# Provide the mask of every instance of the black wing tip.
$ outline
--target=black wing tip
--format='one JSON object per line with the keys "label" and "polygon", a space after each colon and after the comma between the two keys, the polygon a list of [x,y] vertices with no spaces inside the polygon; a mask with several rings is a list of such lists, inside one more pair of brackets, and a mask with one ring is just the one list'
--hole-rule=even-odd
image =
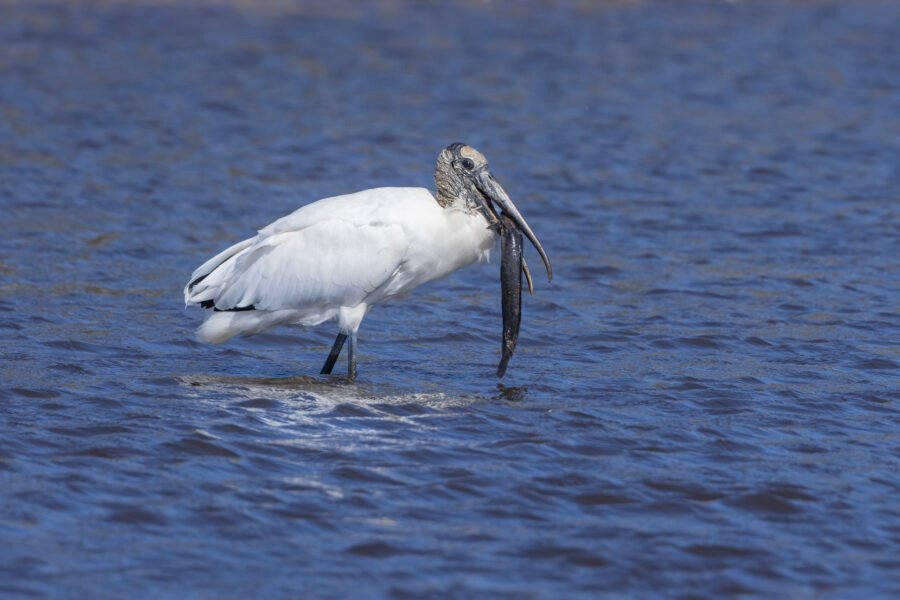
{"label": "black wing tip", "polygon": [[[192,291],[194,287],[205,279],[210,273],[208,273],[198,277],[192,281],[188,284],[188,292]],[[212,302],[210,301],[204,301],[207,302]]]}
{"label": "black wing tip", "polygon": [[241,307],[237,307],[226,309],[222,309],[215,307],[215,300],[204,300],[199,303],[202,308],[207,309],[212,308],[216,312],[239,312],[256,310],[255,305],[250,305]]}
{"label": "black wing tip", "polygon": [[227,309],[220,309],[214,307],[214,311],[219,312],[236,312],[251,311],[256,310],[255,305],[250,305],[246,306],[240,307],[235,307]]}

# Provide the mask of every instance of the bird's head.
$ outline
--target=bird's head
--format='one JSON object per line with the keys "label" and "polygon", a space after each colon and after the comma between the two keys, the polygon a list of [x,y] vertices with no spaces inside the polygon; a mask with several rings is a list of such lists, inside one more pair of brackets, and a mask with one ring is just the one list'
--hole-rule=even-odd
{"label": "bird's head", "polygon": [[508,195],[489,170],[486,158],[479,151],[463,143],[453,143],[441,152],[436,162],[435,177],[437,189],[437,201],[443,208],[455,208],[471,212],[480,212],[491,227],[499,223],[498,213],[505,213],[527,237],[541,256],[547,270],[548,280],[552,278],[552,266],[541,244]]}

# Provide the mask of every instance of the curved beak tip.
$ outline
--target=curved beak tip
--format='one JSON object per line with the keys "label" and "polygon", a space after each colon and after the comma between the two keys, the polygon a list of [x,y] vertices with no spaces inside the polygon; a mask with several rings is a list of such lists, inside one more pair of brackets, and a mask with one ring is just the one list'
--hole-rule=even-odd
{"label": "curved beak tip", "polygon": [[502,212],[506,213],[529,240],[539,254],[545,266],[548,277],[548,282],[552,282],[552,267],[549,259],[542,245],[502,186],[498,183],[489,170],[485,168],[476,176],[476,186],[485,196],[496,203]]}

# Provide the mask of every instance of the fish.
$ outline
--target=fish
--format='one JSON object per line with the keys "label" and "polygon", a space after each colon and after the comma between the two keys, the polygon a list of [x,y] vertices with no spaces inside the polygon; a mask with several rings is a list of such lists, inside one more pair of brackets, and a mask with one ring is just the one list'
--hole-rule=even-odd
{"label": "fish", "polygon": [[524,273],[528,283],[529,291],[533,294],[533,285],[529,271],[523,257],[523,235],[511,218],[502,212],[499,217],[499,227],[501,250],[501,266],[500,270],[502,318],[503,327],[501,359],[497,369],[497,377],[502,378],[505,374],[509,362],[515,350],[521,322],[522,294],[522,279]]}

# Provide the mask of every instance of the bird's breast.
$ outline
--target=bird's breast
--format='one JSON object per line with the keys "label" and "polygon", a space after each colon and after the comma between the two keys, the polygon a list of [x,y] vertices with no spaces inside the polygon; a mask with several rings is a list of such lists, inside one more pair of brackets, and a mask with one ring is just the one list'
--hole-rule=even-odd
{"label": "bird's breast", "polygon": [[496,243],[497,238],[493,231],[487,228],[487,221],[479,214],[471,214],[453,210],[441,210],[435,218],[422,220],[410,234],[408,249],[391,285],[387,291],[388,295],[402,294],[415,287],[427,282],[442,278],[462,268],[479,261],[487,262]]}

